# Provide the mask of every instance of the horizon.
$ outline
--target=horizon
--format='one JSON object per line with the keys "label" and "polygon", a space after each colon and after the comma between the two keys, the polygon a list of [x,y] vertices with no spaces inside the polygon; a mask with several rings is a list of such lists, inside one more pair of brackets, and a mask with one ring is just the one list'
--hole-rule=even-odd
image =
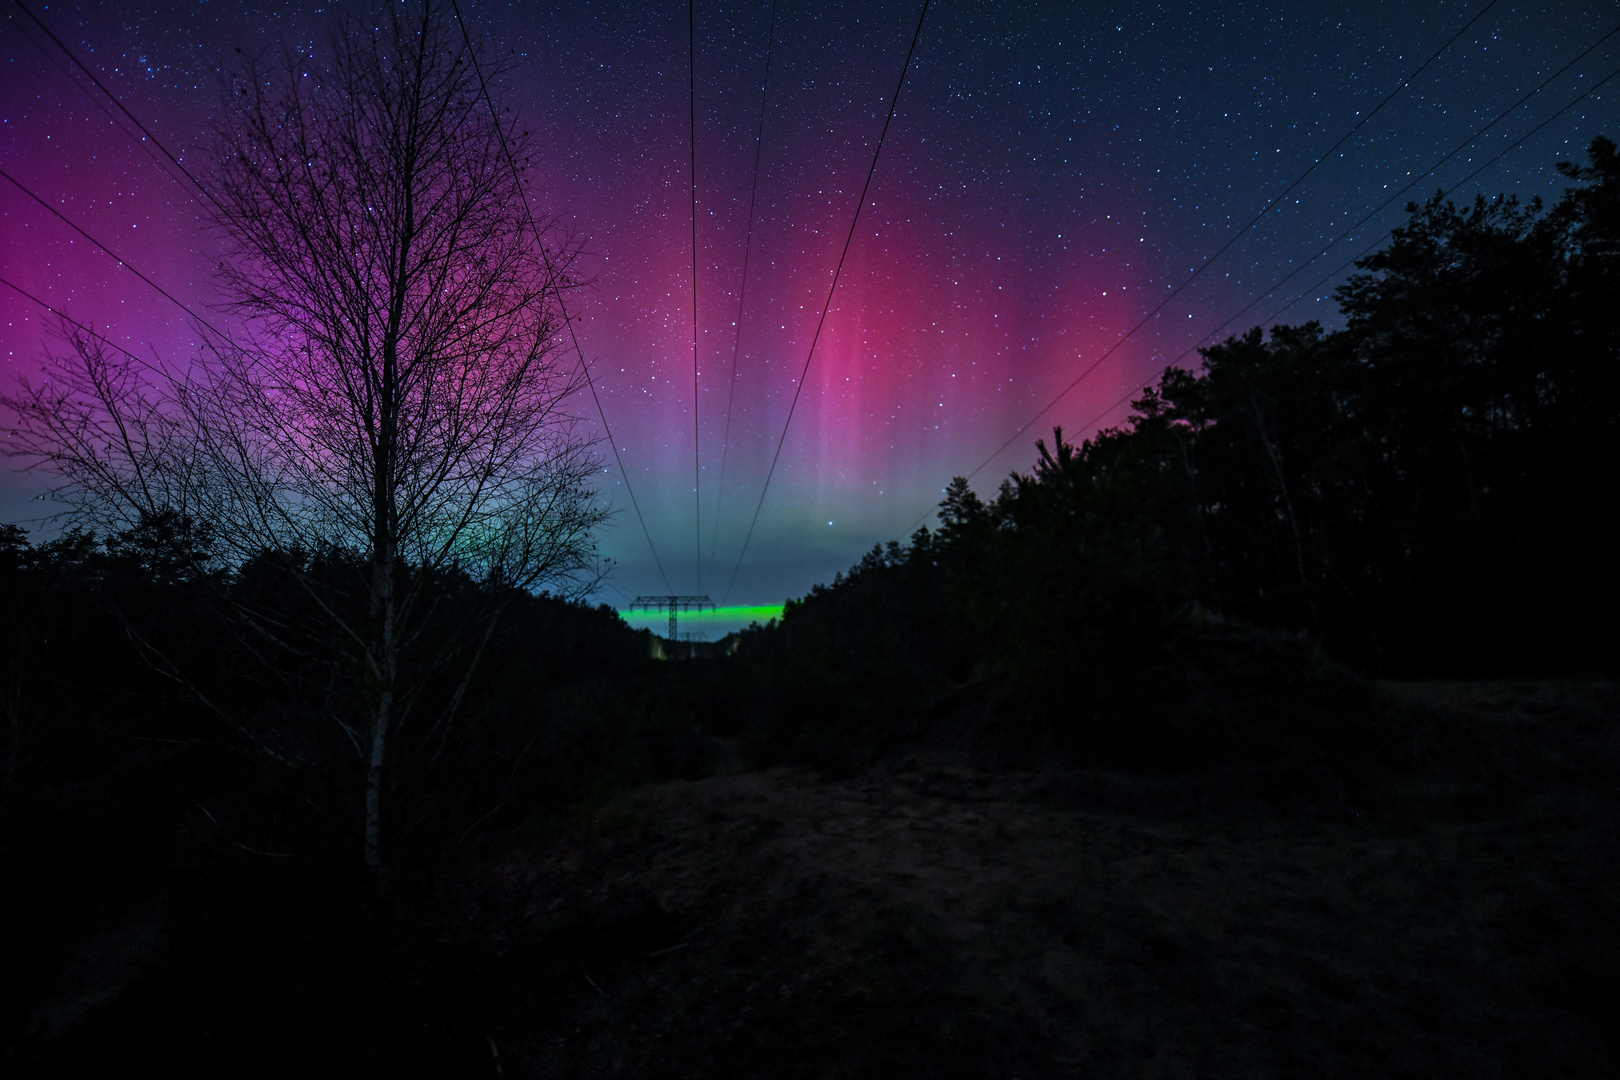
{"label": "horizon", "polygon": [[[706,635],[705,640],[719,640],[731,633],[746,629],[755,624],[763,626],[775,619],[780,619],[784,604],[770,605],[735,605],[698,612],[680,612],[678,621],[679,633],[695,632]],[[667,637],[668,614],[661,612],[630,611],[616,606],[615,611],[623,621],[636,630],[646,629],[661,637]]]}
{"label": "horizon", "polygon": [[[695,452],[686,12],[584,3],[554,17],[462,7],[471,28],[527,58],[505,82],[536,143],[530,195],[586,243],[593,288],[574,301],[581,340],[656,552],[651,552],[605,443],[601,490],[619,514],[602,539],[617,573],[596,599],[619,605],[641,592],[707,592],[730,610],[769,610],[928,519],[947,482],[990,459],[973,481],[981,493],[1034,462],[1033,441],[1059,424],[1072,442],[1125,419],[1130,388],[1200,344],[1275,318],[1337,325],[1331,279],[1284,308],[1288,298],[1405,220],[1401,205],[1458,182],[1609,74],[1620,56],[1613,36],[1273,295],[1229,324],[1245,305],[1609,31],[1598,5],[1540,9],[1468,2],[1421,10],[1398,4],[1191,12],[1149,20],[1125,6],[1076,13],[1061,5],[930,7],[767,498],[758,501],[920,10],[840,4],[777,9],[751,241],[747,237],[770,5],[696,10],[698,432]],[[200,310],[214,299],[208,270],[217,254],[196,203],[111,121],[97,92],[13,7],[0,29],[8,76],[0,96],[0,154],[16,177],[134,266]],[[34,11],[171,148],[194,147],[217,106],[212,70],[237,47],[321,39],[325,5],[172,12],[101,3],[70,12],[40,4]],[[0,183],[0,274],[141,354],[183,363],[192,342],[183,314],[9,184]],[[1615,128],[1614,90],[1603,88],[1540,130],[1454,193],[1556,198],[1565,184],[1552,167]],[[1036,414],[1476,16],[1478,20],[1316,171],[1051,410]],[[30,301],[0,289],[5,377],[32,371],[47,324]],[[7,472],[0,482],[0,519],[35,529],[45,477]],[[600,421],[587,395],[573,406],[600,437]],[[757,504],[760,516],[745,562],[735,562]],[[703,498],[694,521],[694,456]]]}

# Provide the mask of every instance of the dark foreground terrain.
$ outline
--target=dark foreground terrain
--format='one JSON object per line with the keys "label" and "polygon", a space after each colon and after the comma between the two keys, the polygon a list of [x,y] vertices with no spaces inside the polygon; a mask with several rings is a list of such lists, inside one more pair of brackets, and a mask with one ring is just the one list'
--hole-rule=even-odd
{"label": "dark foreground terrain", "polygon": [[[1033,467],[985,495],[956,477],[930,526],[888,543],[708,656],[668,663],[610,610],[344,544],[226,557],[211,524],[165,504],[97,516],[47,542],[0,525],[0,1072],[33,1076],[314,1074],[539,1077],[1614,1077],[1620,1070],[1620,623],[1620,581],[1609,522],[1620,482],[1620,147],[1595,137],[1557,202],[1430,197],[1337,290],[1343,328],[1272,325],[1203,349],[1198,370],[1166,368],[1120,427],[1035,442]],[[371,630],[390,573],[423,590],[408,635]],[[394,696],[374,657],[396,654],[413,690]],[[35,402],[57,423],[55,389]]]}
{"label": "dark foreground terrain", "polygon": [[244,850],[192,875],[171,874],[39,960],[26,986],[11,987],[21,1017],[8,1033],[7,1072],[87,1076],[142,1064],[221,1076],[280,1071],[532,1077],[1614,1076],[1620,1068],[1620,725],[1620,685],[1594,681],[1383,683],[1353,736],[1280,741],[1270,758],[1231,754],[1181,771],[1093,767],[1069,755],[1005,751],[981,720],[991,708],[970,690],[934,716],[927,731],[841,779],[792,765],[752,771],[742,741],[711,739],[708,778],[631,786],[492,832],[431,883],[386,932],[306,857]]}

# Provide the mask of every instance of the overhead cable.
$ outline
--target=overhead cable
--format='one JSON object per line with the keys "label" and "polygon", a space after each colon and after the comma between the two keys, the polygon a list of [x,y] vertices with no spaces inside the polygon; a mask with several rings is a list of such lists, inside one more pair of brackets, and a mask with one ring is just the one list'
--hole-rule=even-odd
{"label": "overhead cable", "polygon": [[[1083,424],[1078,430],[1087,431],[1121,406],[1130,402],[1135,396],[1192,355],[1294,275],[1343,240],[1350,233],[1346,232],[1250,302],[1211,331],[1207,332],[1192,346],[1137,384],[1125,394]],[[1620,68],[1616,68],[1607,75],[1460,180],[1440,191],[1440,198],[1448,196],[1600,88],[1620,75]],[[1259,321],[1258,325],[1264,326],[1281,315],[1301,300],[1365,257],[1385,242],[1385,237],[1381,236],[1369,245],[1284,303]],[[1533,91],[1481,128],[1463,144],[1419,175],[1401,191],[1380,205],[1381,210],[1464,147],[1521,105],[1542,88],[1571,66],[1567,64]],[[908,536],[936,510],[931,507],[905,531]],[[1598,41],[1597,45],[1620,30],[1617,26]],[[1369,213],[1352,230],[1368,219]],[[1591,52],[1590,47],[1577,60]]]}
{"label": "overhead cable", "polygon": [[740,339],[744,319],[752,234],[755,214],[762,148],[763,130],[768,100],[769,79],[774,40],[776,0],[771,0],[764,75],[762,82],[761,105],[756,136],[756,145],[738,302],[738,312],[735,324],[734,347],[727,401],[720,472],[717,487],[717,502],[711,539],[711,564],[716,560],[718,533],[725,490],[726,467],[729,451],[732,414],[740,351]]}
{"label": "overhead cable", "polygon": [[697,592],[702,593],[701,538],[701,491],[698,327],[698,283],[696,167],[695,146],[695,0],[689,0],[688,9],[689,51],[689,157],[691,224],[692,363],[694,454],[694,551]]}
{"label": "overhead cable", "polygon": [[0,284],[17,293],[81,332],[100,341],[121,353],[133,361],[151,369],[150,362],[84,324],[74,319],[48,302],[12,282],[0,275]]}
{"label": "overhead cable", "polygon": [[13,0],[17,7],[84,73],[141,132],[196,188],[193,197],[199,194],[218,205],[211,192],[194,177],[186,167],[101,81],[95,73],[20,0]]}
{"label": "overhead cable", "polygon": [[[559,287],[553,295],[566,325],[579,362],[625,486],[631,504],[665,587],[673,592],[638,502],[596,388],[589,364],[585,357],[574,326],[574,319],[568,315]],[[502,151],[522,198],[526,217],[548,274],[555,280],[556,271],[528,201],[527,190],[522,186],[519,172],[506,141],[504,132],[499,129],[499,120],[479,61],[460,11],[458,0],[452,0],[452,8],[459,26],[486,104],[497,125]]]}
{"label": "overhead cable", "polygon": [[166,290],[147,277],[126,260],[56,209],[4,169],[0,167],[0,176],[11,183],[46,210],[95,246],[99,248],[157,292],[183,310],[201,325],[225,340],[226,335]]}
{"label": "overhead cable", "polygon": [[768,473],[730,580],[721,600],[723,604],[736,580],[749,545],[785,442],[786,436],[837,287],[879,159],[880,154],[912,61],[928,9],[930,0],[925,1],[883,126],[873,156],[829,290],[812,339]]}
{"label": "overhead cable", "polygon": [[129,129],[124,119],[113,112],[101,95],[84,85],[80,77],[66,66],[53,50],[38,40],[25,24],[15,23],[19,33],[35,47],[45,59],[119,130],[133,141],[161,171],[177,184],[195,201],[201,203],[201,197],[171,171],[171,167],[154,148],[150,140]]}
{"label": "overhead cable", "polygon": [[968,475],[976,475],[1016,441],[1043,416],[1093,372],[1128,340],[1152,320],[1178,295],[1246,234],[1290,193],[1378,113],[1415,78],[1441,55],[1498,1],[1490,0],[1477,13],[1409,75],[1404,78],[1379,104],[1364,116],[1264,207],[1156,305],[1039,410]]}
{"label": "overhead cable", "polygon": [[[1537,86],[1482,127],[1478,128],[1466,139],[1449,152],[1414,177],[1403,187],[1391,195],[1376,207],[1362,216],[1359,220],[1343,231],[1315,254],[1300,263],[1286,275],[1274,283],[1263,293],[1251,300],[1247,305],[1221,325],[1222,328],[1234,321],[1314,263],[1409,191],[1425,177],[1433,173],[1500,122],[1523,105],[1560,76],[1610,38],[1620,32],[1619,23],[1580,54],[1544,80]],[[1553,115],[1560,115],[1587,95],[1583,94]],[[1356,261],[1373,248],[1369,247],[1350,261]],[[1335,275],[1350,264],[1346,262],[1333,272]],[[1384,240],[1381,237],[1371,246],[1375,247]],[[1476,169],[1470,176],[1476,175],[1481,170]],[[1545,126],[1545,122],[1531,132]],[[1595,86],[1587,90],[1589,94]]]}

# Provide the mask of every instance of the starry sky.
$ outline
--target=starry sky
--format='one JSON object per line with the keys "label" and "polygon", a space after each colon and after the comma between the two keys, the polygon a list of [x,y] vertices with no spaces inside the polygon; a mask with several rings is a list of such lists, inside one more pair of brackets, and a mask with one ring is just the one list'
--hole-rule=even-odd
{"label": "starry sky", "polygon": [[[470,27],[521,56],[504,89],[536,141],[533,200],[583,243],[592,286],[572,301],[605,413],[658,558],[654,559],[605,439],[600,490],[619,512],[602,543],[618,566],[601,599],[620,606],[637,593],[707,593],[731,605],[779,603],[915,527],[953,475],[968,474],[983,493],[1032,461],[1034,437],[1060,423],[1071,438],[1123,420],[1130,392],[1168,363],[1196,364],[1195,347],[1259,323],[1337,320],[1327,275],[1400,223],[1402,203],[1460,183],[1453,198],[1508,192],[1554,200],[1563,189],[1552,163],[1579,157],[1592,136],[1620,134],[1620,77],[1587,94],[1620,65],[1619,4],[1499,0],[1296,186],[1289,187],[1485,6],[1469,2],[1140,4],[934,2],[930,8],[768,491],[761,496],[922,6],[918,4],[789,0],[761,1],[695,4],[697,390],[694,399],[687,4],[462,2]],[[215,302],[216,241],[198,205],[82,73],[9,1],[0,20],[0,166],[130,264],[198,311]],[[325,3],[31,3],[32,9],[167,146],[196,160],[233,52],[322,41],[334,9]],[[11,184],[0,179],[0,276],[142,354],[179,359],[197,346],[187,315]],[[36,374],[49,331],[38,306],[0,285],[0,379]],[[45,476],[0,474],[0,517],[48,533]],[[1424,171],[1566,65],[1568,69],[1435,171]],[[584,396],[575,409],[600,437],[596,407]],[[759,519],[739,568],[739,554],[757,506]]]}

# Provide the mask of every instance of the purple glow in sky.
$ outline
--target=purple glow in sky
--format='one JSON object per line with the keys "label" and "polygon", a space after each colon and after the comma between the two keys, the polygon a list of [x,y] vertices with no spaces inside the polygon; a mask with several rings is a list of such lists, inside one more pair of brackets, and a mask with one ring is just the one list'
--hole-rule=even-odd
{"label": "purple glow in sky", "polygon": [[[937,1],[932,5],[808,379],[729,603],[771,603],[802,592],[925,515],[950,477],[975,468],[1482,9],[1483,4],[1018,5]],[[701,547],[695,540],[690,212],[686,4],[461,5],[471,27],[523,56],[506,89],[538,143],[530,187],[537,204],[585,242],[594,286],[575,300],[581,340],[671,589],[723,596],[760,494],[921,5],[777,2],[745,306],[739,300],[771,3],[696,4],[698,339],[697,458],[702,470]],[[974,479],[982,491],[1031,460],[1034,437],[1058,423],[1073,437],[1125,417],[1110,407],[1620,23],[1613,4],[1499,2],[1243,238]],[[214,243],[201,208],[73,65],[12,3],[0,23],[0,166],[171,293],[212,318]],[[162,141],[192,161],[219,100],[215,70],[249,51],[324,38],[330,4],[86,4],[30,7]],[[0,275],[140,353],[182,360],[196,345],[186,315],[10,184],[0,179]],[[1221,333],[1256,324],[1402,220],[1400,204],[1459,181],[1620,66],[1620,35],[1613,35],[1443,167]],[[1556,159],[1579,159],[1592,136],[1617,132],[1618,79],[1586,97],[1456,192],[1557,196]],[[618,567],[605,600],[665,590],[605,444],[602,493],[623,511],[603,538]],[[36,372],[48,325],[37,306],[0,286],[0,378]],[[0,519],[29,522],[49,512],[44,476],[0,476]],[[1308,291],[1277,318],[1334,322],[1331,282]],[[600,428],[588,397],[576,408]]]}

